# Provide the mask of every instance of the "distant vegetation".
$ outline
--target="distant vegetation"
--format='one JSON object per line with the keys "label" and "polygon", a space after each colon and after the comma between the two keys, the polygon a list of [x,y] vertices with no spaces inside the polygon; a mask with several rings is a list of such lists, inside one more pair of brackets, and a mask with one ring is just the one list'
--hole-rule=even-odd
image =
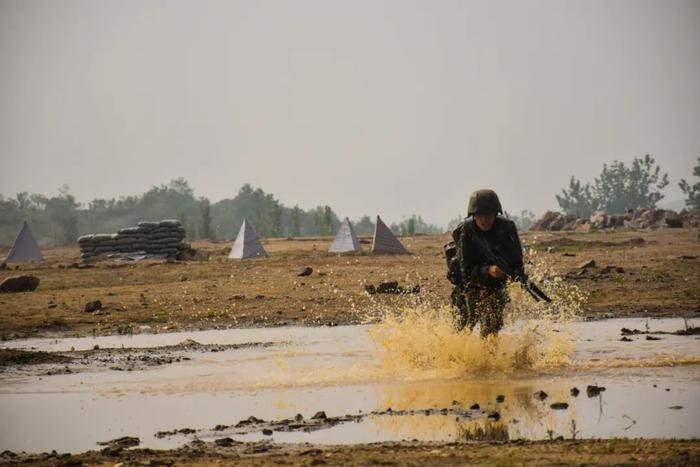
{"label": "distant vegetation", "polygon": [[[339,227],[340,219],[329,205],[321,205],[306,211],[298,206],[286,207],[271,194],[247,184],[242,186],[235,197],[213,203],[205,197],[196,197],[187,180],[180,178],[166,184],[154,187],[140,195],[108,199],[95,199],[86,204],[79,203],[66,186],[60,187],[58,195],[52,197],[24,192],[18,193],[14,199],[0,195],[0,244],[10,244],[14,239],[23,220],[27,220],[41,243],[60,245],[74,244],[79,235],[90,233],[110,233],[144,220],[179,219],[185,227],[189,239],[234,239],[244,217],[249,218],[260,237],[298,237],[302,236],[333,235]],[[390,228],[397,234],[410,235],[442,231],[439,227],[428,224],[419,216],[414,215],[397,224],[391,224]],[[364,216],[354,223],[357,235],[372,235],[375,222],[368,216]]]}
{"label": "distant vegetation", "polygon": [[557,202],[564,211],[582,217],[589,217],[594,211],[602,211],[609,214],[624,213],[631,209],[648,208],[654,208],[664,196],[660,191],[669,184],[667,173],[661,174],[660,167],[650,155],[646,155],[642,158],[635,158],[629,167],[622,162],[616,160],[609,166],[605,163],[599,177],[595,178],[593,184],[588,183],[583,184],[572,175],[568,189],[563,189],[561,195],[556,195]]}
{"label": "distant vegetation", "polygon": [[[691,186],[687,183],[685,179],[681,179],[679,186],[683,192],[687,197],[685,201],[687,207],[692,210],[700,210],[700,180],[699,180]],[[693,176],[700,177],[700,158],[697,158],[698,164],[693,169]]]}

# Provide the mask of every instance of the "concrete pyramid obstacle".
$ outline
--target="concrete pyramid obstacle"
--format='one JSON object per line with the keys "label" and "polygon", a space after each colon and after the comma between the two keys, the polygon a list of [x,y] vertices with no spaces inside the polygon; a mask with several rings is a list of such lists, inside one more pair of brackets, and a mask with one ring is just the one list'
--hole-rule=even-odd
{"label": "concrete pyramid obstacle", "polygon": [[357,236],[347,216],[344,221],[341,223],[340,228],[334,240],[329,249],[330,253],[361,252],[361,246]]}
{"label": "concrete pyramid obstacle", "polygon": [[401,243],[381,219],[377,216],[372,246],[372,254],[408,254],[408,252]]}
{"label": "concrete pyramid obstacle", "polygon": [[11,248],[5,261],[6,262],[25,262],[42,261],[44,260],[43,256],[27,222],[24,221],[23,225]]}
{"label": "concrete pyramid obstacle", "polygon": [[244,259],[254,257],[267,257],[267,253],[260,242],[252,226],[245,217],[230,253],[228,257],[230,259]]}

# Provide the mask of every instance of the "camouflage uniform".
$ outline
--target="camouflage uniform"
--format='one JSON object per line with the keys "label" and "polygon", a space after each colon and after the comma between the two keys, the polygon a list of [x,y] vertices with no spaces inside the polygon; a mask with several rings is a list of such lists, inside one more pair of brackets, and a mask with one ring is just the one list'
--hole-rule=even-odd
{"label": "camouflage uniform", "polygon": [[[497,334],[503,326],[503,316],[504,308],[509,299],[506,288],[506,278],[496,279],[487,274],[491,265],[481,251],[472,243],[473,235],[480,235],[492,248],[508,260],[515,269],[523,270],[522,248],[515,224],[505,217],[497,216],[490,231],[481,231],[472,218],[466,219],[453,233],[459,259],[462,283],[454,288],[451,296],[453,305],[458,311],[457,325],[460,330],[468,325],[472,329],[477,323],[481,323],[481,335]],[[497,196],[490,190],[480,190],[472,195],[469,205],[469,215],[492,212],[500,214],[501,208]],[[480,203],[478,197],[485,194],[486,201]]]}

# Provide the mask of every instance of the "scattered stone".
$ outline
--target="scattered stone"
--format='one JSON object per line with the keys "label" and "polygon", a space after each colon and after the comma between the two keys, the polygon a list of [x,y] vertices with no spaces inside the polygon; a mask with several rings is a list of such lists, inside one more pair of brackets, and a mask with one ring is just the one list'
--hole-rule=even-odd
{"label": "scattered stone", "polygon": [[4,262],[0,262],[0,270],[6,270],[7,268],[7,264]]}
{"label": "scattered stone", "polygon": [[623,336],[620,340],[624,342],[631,342],[634,340],[626,336]]}
{"label": "scattered stone", "polygon": [[480,405],[477,403],[474,404],[470,406],[470,410],[480,410]]}
{"label": "scattered stone", "polygon": [[299,277],[303,277],[310,276],[313,272],[313,268],[309,267],[305,267],[301,272],[296,275]]}
{"label": "scattered stone", "polygon": [[383,282],[378,285],[376,289],[377,293],[382,293],[386,294],[395,293],[399,293],[399,288],[398,281],[390,281],[388,282]]}
{"label": "scattered stone", "polygon": [[29,275],[21,275],[19,276],[14,276],[6,278],[0,285],[0,293],[7,293],[30,292],[36,290],[40,282],[39,278]]}
{"label": "scattered stone", "polygon": [[114,457],[120,456],[123,450],[124,449],[118,446],[108,446],[101,450],[102,454],[107,456]]}
{"label": "scattered stone", "polygon": [[121,448],[125,448],[137,446],[140,444],[140,439],[137,437],[133,437],[125,436],[123,437],[108,441],[100,442],[96,444],[103,446],[116,446]]}
{"label": "scattered stone", "polygon": [[53,309],[57,307],[57,304],[53,303],[49,303],[48,305],[48,309]]}
{"label": "scattered stone", "polygon": [[564,402],[557,402],[550,405],[550,407],[554,410],[564,410],[568,409],[569,406],[568,403]]}
{"label": "scattered stone", "polygon": [[84,312],[89,313],[95,312],[99,310],[102,310],[102,304],[100,300],[95,300],[87,303],[84,308]]}
{"label": "scattered stone", "polygon": [[700,224],[700,214],[696,211],[689,211],[685,209],[679,212],[669,210],[650,208],[643,208],[636,210],[631,210],[624,214],[609,214],[599,211],[595,212],[588,218],[579,218],[575,215],[549,211],[544,214],[542,218],[534,222],[530,229],[535,230],[587,232],[593,230],[627,228],[637,229],[678,228],[682,227],[689,228],[697,228]]}
{"label": "scattered stone", "polygon": [[184,347],[192,347],[202,345],[195,340],[188,338],[180,342],[178,345]]}
{"label": "scattered stone", "polygon": [[300,414],[298,412],[294,418],[295,421],[300,422],[304,420],[304,417]]}
{"label": "scattered stone", "polygon": [[561,254],[563,255],[561,256],[569,257],[573,257],[578,256],[575,253],[565,252]]}
{"label": "scattered stone", "polygon": [[496,398],[496,402],[501,403],[505,401],[505,395],[498,395]]}
{"label": "scattered stone", "polygon": [[270,429],[267,428],[262,430],[263,435],[270,436],[273,434],[273,431]]}
{"label": "scattered stone", "polygon": [[461,404],[459,401],[455,400],[453,400],[451,404],[452,404],[452,406],[462,405]]}
{"label": "scattered stone", "polygon": [[235,444],[235,442],[232,438],[228,437],[224,437],[226,438],[222,438],[216,439],[214,441],[215,445],[221,447],[229,447]]}
{"label": "scattered stone", "polygon": [[645,339],[649,341],[655,341],[662,340],[661,338],[652,336],[650,335],[646,335]]}
{"label": "scattered stone", "polygon": [[548,396],[549,395],[545,392],[541,390],[538,391],[534,393],[534,395],[535,398],[541,401],[545,400]]}
{"label": "scattered stone", "polygon": [[588,398],[598,396],[601,392],[605,391],[605,387],[601,387],[594,385],[588,385],[586,389],[587,396],[590,397]]}
{"label": "scattered stone", "polygon": [[577,267],[579,269],[585,269],[592,268],[596,266],[596,264],[595,260],[591,259],[586,261],[585,261],[578,264]]}
{"label": "scattered stone", "polygon": [[490,412],[487,417],[492,420],[494,421],[498,421],[500,418],[500,413],[496,411],[492,411],[494,412]]}
{"label": "scattered stone", "polygon": [[577,397],[578,396],[580,392],[578,388],[576,387],[574,387],[570,389],[570,393],[573,397]]}
{"label": "scattered stone", "polygon": [[318,411],[310,418],[313,420],[323,420],[327,419],[327,416],[325,412],[323,411]]}
{"label": "scattered stone", "polygon": [[421,288],[419,284],[414,285],[409,288],[405,288],[399,285],[397,281],[389,281],[387,282],[383,282],[376,286],[370,284],[365,286],[365,290],[369,295],[378,294],[420,294]]}

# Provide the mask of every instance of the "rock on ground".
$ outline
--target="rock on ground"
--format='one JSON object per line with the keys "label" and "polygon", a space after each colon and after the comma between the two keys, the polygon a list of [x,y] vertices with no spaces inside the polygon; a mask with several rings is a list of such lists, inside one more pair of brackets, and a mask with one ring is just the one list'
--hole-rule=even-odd
{"label": "rock on ground", "polygon": [[29,275],[22,275],[20,276],[13,276],[6,279],[0,284],[0,293],[12,293],[34,291],[39,285],[40,281],[37,277]]}

